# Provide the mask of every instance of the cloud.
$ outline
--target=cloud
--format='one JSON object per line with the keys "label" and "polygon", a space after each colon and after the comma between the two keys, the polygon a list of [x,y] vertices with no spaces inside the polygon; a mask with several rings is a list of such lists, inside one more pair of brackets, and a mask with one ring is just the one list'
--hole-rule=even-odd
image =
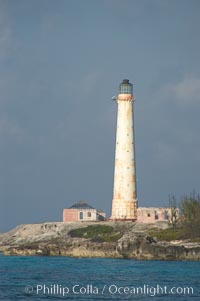
{"label": "cloud", "polygon": [[168,86],[166,90],[168,90],[169,94],[170,95],[179,103],[187,104],[196,103],[200,103],[200,78],[192,77],[185,77],[184,79],[176,84],[172,84]]}

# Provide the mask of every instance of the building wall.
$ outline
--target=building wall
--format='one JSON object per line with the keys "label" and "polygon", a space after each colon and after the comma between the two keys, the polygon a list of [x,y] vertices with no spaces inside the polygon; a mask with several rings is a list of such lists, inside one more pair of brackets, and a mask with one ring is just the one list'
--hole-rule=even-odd
{"label": "building wall", "polygon": [[98,210],[97,213],[103,217],[106,218],[106,212],[101,210]]}
{"label": "building wall", "polygon": [[[79,213],[78,216],[79,214],[79,221],[96,221],[97,219],[97,210],[95,209],[78,209]],[[81,220],[81,211],[82,213],[82,217],[83,217]]]}
{"label": "building wall", "polygon": [[153,207],[147,208],[139,207],[137,210],[137,221],[143,223],[155,223],[159,221],[169,221],[171,218],[171,208],[159,208]]}
{"label": "building wall", "polygon": [[86,221],[96,221],[97,219],[97,210],[95,209],[77,209],[71,208],[73,209],[64,209],[63,212],[63,222],[69,222]]}
{"label": "building wall", "polygon": [[76,222],[80,219],[77,218],[79,217],[78,214],[78,210],[76,209],[64,209],[63,212],[63,222]]}

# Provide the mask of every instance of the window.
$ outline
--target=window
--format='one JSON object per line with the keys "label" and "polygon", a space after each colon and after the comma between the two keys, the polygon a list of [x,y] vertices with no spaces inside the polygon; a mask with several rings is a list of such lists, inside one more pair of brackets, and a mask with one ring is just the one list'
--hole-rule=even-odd
{"label": "window", "polygon": [[158,220],[159,218],[157,211],[155,211],[155,220]]}
{"label": "window", "polygon": [[164,219],[167,220],[169,219],[168,211],[166,209],[164,212]]}
{"label": "window", "polygon": [[147,213],[147,217],[150,217],[152,215],[149,213]]}
{"label": "window", "polygon": [[91,217],[91,212],[88,212],[87,215],[87,217]]}
{"label": "window", "polygon": [[128,83],[123,83],[120,85],[119,92],[121,94],[132,94],[133,90],[133,88],[132,84]]}
{"label": "window", "polygon": [[79,219],[82,220],[83,218],[83,212],[80,212],[79,215]]}

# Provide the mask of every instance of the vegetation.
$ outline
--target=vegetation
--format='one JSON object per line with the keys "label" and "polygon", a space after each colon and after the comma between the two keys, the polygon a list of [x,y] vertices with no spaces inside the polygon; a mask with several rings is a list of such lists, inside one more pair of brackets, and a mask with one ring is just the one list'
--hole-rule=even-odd
{"label": "vegetation", "polygon": [[106,225],[92,225],[82,228],[75,229],[70,231],[69,234],[72,237],[76,237],[89,239],[94,242],[112,242],[116,241],[122,237],[122,233],[120,232],[116,232],[113,227]]}
{"label": "vegetation", "polygon": [[187,196],[187,195],[182,199],[181,203],[182,221],[181,219],[180,225],[183,230],[185,238],[192,238],[192,239],[196,238],[200,238],[200,194],[196,195],[195,192]]}
{"label": "vegetation", "polygon": [[171,196],[170,194],[169,199],[169,205],[171,210],[171,214],[170,221],[171,224],[174,229],[177,227],[178,217],[178,213],[177,202],[175,196],[173,195]]}
{"label": "vegetation", "polygon": [[180,217],[178,220],[177,209],[177,204],[175,196],[170,197],[170,201],[169,201],[171,209],[171,214],[172,214],[170,222],[172,227],[164,230],[152,229],[149,231],[149,235],[155,237],[159,240],[163,241],[167,241],[183,239],[188,239],[193,242],[200,242],[200,195],[197,195],[194,193],[183,197],[180,202]]}
{"label": "vegetation", "polygon": [[156,237],[159,241],[167,241],[178,240],[183,238],[183,233],[181,229],[175,228],[177,229],[171,228],[162,230],[158,229],[153,229],[149,231],[149,235],[152,237]]}

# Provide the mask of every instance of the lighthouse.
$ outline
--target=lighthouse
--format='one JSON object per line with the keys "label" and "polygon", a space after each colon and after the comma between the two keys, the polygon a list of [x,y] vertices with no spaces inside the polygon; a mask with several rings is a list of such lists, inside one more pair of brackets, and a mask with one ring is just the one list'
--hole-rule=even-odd
{"label": "lighthouse", "polygon": [[113,192],[112,209],[111,220],[128,220],[133,221],[137,219],[137,203],[136,180],[135,153],[134,123],[134,109],[133,102],[134,104],[133,86],[128,79],[124,79],[119,86],[119,91],[118,95],[115,99],[118,105],[117,125],[116,138],[115,160],[114,175],[114,185]]}

